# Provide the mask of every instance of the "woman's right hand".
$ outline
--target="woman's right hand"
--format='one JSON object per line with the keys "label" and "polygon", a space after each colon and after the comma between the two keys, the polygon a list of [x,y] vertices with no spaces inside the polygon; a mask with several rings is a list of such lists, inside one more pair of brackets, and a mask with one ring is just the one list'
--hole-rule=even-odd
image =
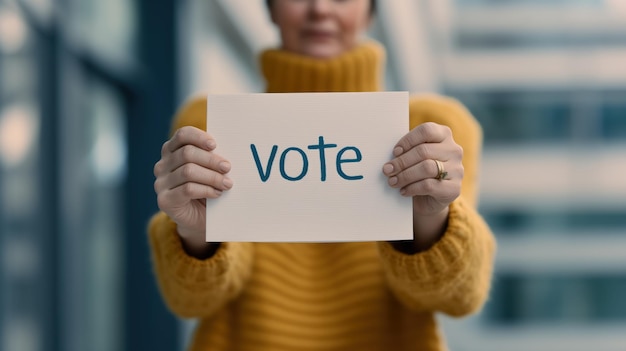
{"label": "woman's right hand", "polygon": [[230,162],[212,151],[216,148],[216,141],[206,132],[192,126],[186,126],[177,130],[171,138],[162,145],[161,158],[154,166],[154,174],[156,178],[154,185],[159,208],[169,216],[177,225],[178,232],[185,244],[186,248],[196,252],[207,246],[205,242],[206,218],[206,208],[205,199],[214,199],[219,197],[223,191],[229,190],[233,185],[232,180],[226,176],[231,167]]}

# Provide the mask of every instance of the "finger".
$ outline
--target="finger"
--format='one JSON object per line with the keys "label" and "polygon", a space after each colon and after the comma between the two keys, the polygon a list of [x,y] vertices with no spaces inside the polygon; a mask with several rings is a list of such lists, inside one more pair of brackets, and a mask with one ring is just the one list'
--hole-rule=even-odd
{"label": "finger", "polygon": [[185,164],[196,164],[202,167],[207,168],[220,173],[225,174],[229,172],[231,168],[231,164],[226,159],[215,153],[197,147],[197,146],[188,144],[181,147],[172,153],[168,159],[166,170],[170,172],[180,167]]}
{"label": "finger", "polygon": [[432,178],[428,178],[417,182],[412,183],[400,189],[400,194],[407,197],[422,196],[430,196],[440,203],[449,203],[455,200],[460,194],[460,189],[461,185],[460,182],[450,181],[440,181]]}
{"label": "finger", "polygon": [[417,126],[412,130],[400,139],[394,148],[393,152],[394,156],[398,156],[418,145],[424,143],[439,143],[443,141],[452,134],[449,127],[431,122],[427,122]]}
{"label": "finger", "polygon": [[172,137],[172,138],[163,144],[162,155],[173,152],[185,145],[191,144],[208,151],[215,149],[216,143],[214,139],[206,132],[197,128],[189,126],[185,126],[177,130]]}
{"label": "finger", "polygon": [[401,172],[420,163],[421,162],[430,159],[437,159],[444,160],[447,156],[447,147],[440,143],[424,143],[416,146],[385,164],[383,167],[384,174],[388,176],[396,175]]}
{"label": "finger", "polygon": [[170,208],[177,205],[184,204],[191,200],[204,199],[208,198],[212,199],[220,197],[222,193],[222,191],[206,185],[190,182],[189,182],[160,194],[158,199],[160,208]]}
{"label": "finger", "polygon": [[402,188],[412,183],[418,182],[425,179],[431,178],[435,178],[438,174],[438,170],[436,162],[431,159],[427,159],[402,171],[391,177],[388,180],[389,185],[395,188]]}
{"label": "finger", "polygon": [[160,176],[164,175],[166,172],[167,162],[164,161],[164,159],[160,159],[154,166],[153,168],[153,172],[154,176],[158,178]]}
{"label": "finger", "polygon": [[216,189],[227,190],[233,186],[233,183],[231,179],[218,172],[205,168],[195,164],[188,163],[178,168],[167,176],[167,180],[166,185],[168,189],[172,189],[189,182],[210,186]]}

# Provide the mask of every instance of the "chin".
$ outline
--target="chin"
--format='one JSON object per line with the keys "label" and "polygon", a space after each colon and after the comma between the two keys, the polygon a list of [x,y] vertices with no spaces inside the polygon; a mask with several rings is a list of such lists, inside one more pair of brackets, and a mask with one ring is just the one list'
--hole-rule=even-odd
{"label": "chin", "polygon": [[303,53],[304,55],[309,56],[313,58],[324,59],[330,59],[342,54],[347,51],[335,45],[315,45],[304,48]]}

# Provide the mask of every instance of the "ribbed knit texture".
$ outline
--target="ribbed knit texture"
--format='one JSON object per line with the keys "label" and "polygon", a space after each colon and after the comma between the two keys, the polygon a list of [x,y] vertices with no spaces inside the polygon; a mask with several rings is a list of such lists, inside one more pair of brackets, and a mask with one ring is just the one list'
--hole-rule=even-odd
{"label": "ribbed knit texture", "polygon": [[276,92],[358,92],[377,91],[381,89],[382,67],[384,60],[384,49],[375,42],[368,42],[341,56],[336,58],[321,60],[303,56],[279,50],[268,50],[262,53],[260,57],[262,71],[267,83],[266,91],[271,93]]}
{"label": "ribbed knit texture", "polygon": [[[462,316],[480,309],[488,295],[495,246],[491,232],[476,210],[476,183],[481,141],[480,127],[466,109],[453,100],[433,95],[412,98],[410,108],[411,128],[428,120],[450,126],[457,142],[463,146],[465,174],[461,197],[451,204],[447,229],[440,241],[427,251],[412,255],[401,254],[387,242],[335,243],[306,244],[300,243],[223,243],[214,256],[206,260],[198,260],[185,254],[174,223],[163,213],[156,214],[150,222],[149,233],[155,272],[164,300],[172,311],[181,317],[199,317],[200,321],[189,350],[304,350],[310,351],[323,350],[444,350],[445,346],[434,319],[434,313],[439,311],[454,316]],[[378,91],[383,52],[378,44],[366,43],[343,56],[327,61],[317,61],[276,50],[262,53],[262,64],[269,91],[277,92],[332,91]],[[206,97],[192,101],[180,110],[173,124],[173,130],[187,124],[206,129]]]}

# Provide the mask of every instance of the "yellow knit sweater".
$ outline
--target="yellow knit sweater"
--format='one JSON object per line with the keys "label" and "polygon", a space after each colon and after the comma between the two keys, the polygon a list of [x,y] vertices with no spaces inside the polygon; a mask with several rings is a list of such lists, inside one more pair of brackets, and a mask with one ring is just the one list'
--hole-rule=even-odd
{"label": "yellow knit sweater", "polygon": [[[303,350],[444,350],[445,346],[434,319],[435,311],[454,316],[462,316],[480,309],[489,292],[495,244],[490,230],[476,210],[477,175],[481,141],[481,128],[466,109],[454,100],[433,95],[412,98],[410,105],[410,127],[429,121],[448,125],[453,131],[455,140],[463,147],[465,175],[461,197],[451,204],[447,229],[440,241],[427,251],[412,255],[397,252],[388,242],[329,243],[223,243],[212,258],[200,260],[188,256],[183,249],[174,223],[163,213],[156,214],[149,224],[149,234],[155,272],[164,300],[172,311],[179,316],[201,318],[189,350]],[[333,60],[319,61],[276,50],[265,51],[260,58],[268,92],[338,91],[378,91],[384,52],[378,44],[369,42]],[[174,121],[173,130],[187,124],[206,130],[206,98],[192,101],[181,109]]]}

